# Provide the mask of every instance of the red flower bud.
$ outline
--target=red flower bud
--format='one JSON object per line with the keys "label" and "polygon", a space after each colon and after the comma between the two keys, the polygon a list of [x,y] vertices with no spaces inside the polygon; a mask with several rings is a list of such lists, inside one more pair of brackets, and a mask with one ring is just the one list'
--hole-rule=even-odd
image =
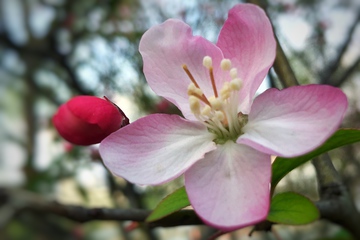
{"label": "red flower bud", "polygon": [[78,96],[71,99],[60,107],[57,112],[53,117],[53,122],[60,135],[65,139],[70,142],[77,145],[89,145],[99,143],[110,134],[128,123],[128,119],[118,107],[106,98],[104,99],[92,96]]}

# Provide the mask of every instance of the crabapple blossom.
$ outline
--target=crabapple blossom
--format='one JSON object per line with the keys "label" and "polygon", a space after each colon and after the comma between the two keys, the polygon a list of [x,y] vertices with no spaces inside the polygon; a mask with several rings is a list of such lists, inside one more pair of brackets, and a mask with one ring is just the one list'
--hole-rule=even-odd
{"label": "crabapple blossom", "polygon": [[180,109],[184,117],[164,114],[153,114],[140,119],[108,136],[100,145],[100,153],[108,169],[114,174],[137,184],[154,185],[164,183],[184,174],[185,186],[190,202],[196,212],[205,223],[223,230],[231,230],[250,225],[266,219],[269,208],[271,168],[270,156],[294,157],[313,150],[321,144],[338,128],[347,107],[347,99],[341,90],[330,86],[312,85],[291,87],[283,90],[269,89],[255,98],[255,93],[272,65],[276,54],[276,44],[271,25],[264,11],[255,5],[247,4],[239,4],[232,8],[215,44],[199,36],[193,36],[191,28],[180,20],[171,19],[148,30],[142,37],[139,48],[143,58],[145,75],[148,83],[154,92],[170,101]]}

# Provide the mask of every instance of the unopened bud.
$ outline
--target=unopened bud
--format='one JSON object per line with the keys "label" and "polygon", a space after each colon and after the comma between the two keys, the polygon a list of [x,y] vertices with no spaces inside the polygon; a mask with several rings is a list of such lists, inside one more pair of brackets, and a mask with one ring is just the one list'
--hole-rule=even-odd
{"label": "unopened bud", "polygon": [[58,132],[63,138],[71,143],[78,145],[89,145],[99,143],[110,134],[128,123],[128,119],[118,107],[107,99],[103,99],[92,96],[77,96],[60,106],[53,118],[53,123]]}

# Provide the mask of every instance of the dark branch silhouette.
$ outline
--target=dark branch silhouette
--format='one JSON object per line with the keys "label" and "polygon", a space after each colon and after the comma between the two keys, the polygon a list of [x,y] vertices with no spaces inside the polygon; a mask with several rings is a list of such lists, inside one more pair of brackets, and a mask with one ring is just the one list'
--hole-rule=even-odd
{"label": "dark branch silhouette", "polygon": [[340,63],[346,52],[349,46],[352,39],[357,26],[360,20],[360,9],[357,10],[357,15],[353,23],[350,27],[347,34],[345,39],[341,45],[338,51],[336,56],[328,65],[323,72],[321,79],[321,83],[326,84],[335,85],[331,80],[338,69],[340,65]]}
{"label": "dark branch silhouette", "polygon": [[[82,223],[97,220],[131,221],[144,222],[151,212],[150,210],[139,209],[133,208],[129,209],[115,208],[90,208],[72,205],[65,205],[54,201],[50,201],[30,192],[22,190],[11,190],[2,188],[0,191],[0,213],[3,213],[13,211],[12,214],[2,214],[2,218],[0,220],[0,229],[15,215],[25,211],[30,212],[44,214],[48,213],[63,217]],[[182,210],[164,218],[154,222],[148,223],[149,227],[169,227],[187,225],[198,225],[203,223],[192,210]]]}
{"label": "dark branch silhouette", "polygon": [[331,84],[334,86],[339,87],[350,78],[350,76],[360,68],[360,58],[359,56],[350,67],[348,67],[342,75],[336,78],[330,80]]}

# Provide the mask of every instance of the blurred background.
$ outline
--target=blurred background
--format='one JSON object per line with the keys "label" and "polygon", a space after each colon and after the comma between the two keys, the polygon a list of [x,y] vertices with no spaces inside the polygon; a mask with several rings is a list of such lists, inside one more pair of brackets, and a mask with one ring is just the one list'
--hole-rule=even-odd
{"label": "blurred background", "polygon": [[[230,8],[241,1],[225,0],[81,0],[0,0],[0,239],[37,239],[41,240],[58,239],[204,239],[215,231],[206,227],[183,227],[150,229],[144,225],[133,222],[95,221],[80,223],[46,212],[35,211],[30,207],[48,201],[90,207],[153,208],[162,198],[182,185],[182,179],[157,187],[138,187],[118,178],[113,178],[103,166],[96,146],[82,147],[72,145],[61,138],[53,127],[51,120],[59,105],[77,95],[107,96],[121,108],[132,121],[153,112],[180,113],[172,104],[156,96],[148,86],[142,72],[142,63],[138,48],[140,38],[148,28],[169,18],[182,19],[192,27],[195,34],[216,42],[217,36]],[[342,127],[360,129],[360,0],[331,0],[323,1],[301,0],[269,0],[265,2],[277,36],[299,81],[303,84],[316,83],[328,84],[342,88],[349,98],[349,108]],[[354,144],[331,152],[332,159],[360,210],[360,144]],[[274,226],[281,239],[350,239],[345,230],[326,221],[319,221],[310,225],[299,227]],[[278,191],[294,190],[307,196],[313,200],[318,200],[314,168],[308,163],[288,175],[278,187]],[[272,69],[259,91],[272,87],[283,88]],[[219,239],[246,239],[251,227],[223,236]],[[274,234],[255,232],[251,239],[275,239]]]}

